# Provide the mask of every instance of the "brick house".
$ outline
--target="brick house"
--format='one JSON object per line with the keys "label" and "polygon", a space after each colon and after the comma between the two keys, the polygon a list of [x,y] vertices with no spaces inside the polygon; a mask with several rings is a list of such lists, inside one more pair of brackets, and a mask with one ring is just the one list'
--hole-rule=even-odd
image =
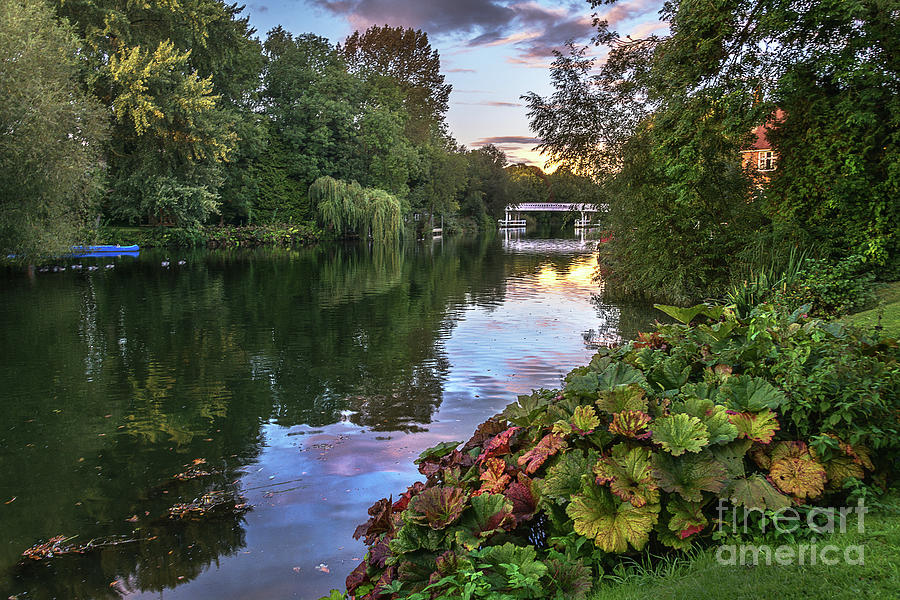
{"label": "brick house", "polygon": [[741,151],[742,167],[746,170],[750,171],[760,184],[766,183],[770,178],[777,165],[777,156],[767,137],[766,133],[775,127],[777,123],[782,122],[786,114],[781,109],[777,109],[771,119],[755,128],[753,132],[754,140],[748,148]]}

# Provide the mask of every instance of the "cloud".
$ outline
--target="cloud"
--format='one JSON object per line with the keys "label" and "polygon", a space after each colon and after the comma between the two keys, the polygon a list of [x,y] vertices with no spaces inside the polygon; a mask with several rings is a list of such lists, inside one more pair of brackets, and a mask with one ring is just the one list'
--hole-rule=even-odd
{"label": "cloud", "polygon": [[498,0],[439,0],[435,1],[409,0],[308,0],[311,4],[321,7],[334,14],[345,17],[355,26],[367,26],[377,24],[399,25],[409,27],[420,28],[432,35],[470,33],[482,30],[502,27],[515,17],[506,2]]}
{"label": "cloud", "polygon": [[669,27],[668,23],[656,21],[651,21],[638,24],[629,34],[633,39],[641,39],[649,36],[652,34],[661,32]]}
{"label": "cloud", "polygon": [[481,102],[454,102],[454,104],[461,105],[476,105],[480,106],[501,107],[505,108],[510,107],[521,107],[525,105],[518,103],[513,102],[493,101],[483,101]]}
{"label": "cloud", "polygon": [[[310,4],[347,19],[354,27],[363,28],[377,24],[412,27],[422,29],[432,36],[461,40],[465,48],[506,45],[516,48],[516,55],[510,62],[520,65],[546,67],[554,49],[560,49],[570,38],[579,43],[587,42],[593,32],[592,20],[587,3],[580,1],[557,2],[553,7],[530,0],[308,0]],[[614,28],[620,23],[658,9],[663,0],[623,0],[597,16]]]}
{"label": "cloud", "polygon": [[452,68],[450,69],[446,69],[445,72],[450,73],[475,73],[476,71],[475,69],[465,68]]}

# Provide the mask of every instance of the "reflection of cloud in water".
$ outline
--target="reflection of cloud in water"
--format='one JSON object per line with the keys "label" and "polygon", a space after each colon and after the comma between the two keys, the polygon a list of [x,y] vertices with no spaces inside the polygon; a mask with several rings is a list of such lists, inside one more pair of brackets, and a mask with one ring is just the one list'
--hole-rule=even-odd
{"label": "reflection of cloud in water", "polygon": [[596,246],[596,241],[567,240],[515,239],[505,239],[503,242],[503,248],[510,253],[550,255],[557,254],[561,255],[582,254],[592,251]]}

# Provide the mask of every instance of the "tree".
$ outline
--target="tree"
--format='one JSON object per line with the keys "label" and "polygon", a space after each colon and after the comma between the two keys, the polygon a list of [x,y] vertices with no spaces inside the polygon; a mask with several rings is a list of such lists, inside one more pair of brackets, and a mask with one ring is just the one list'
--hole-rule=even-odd
{"label": "tree", "polygon": [[479,219],[486,215],[498,218],[504,214],[504,210],[511,200],[512,187],[509,174],[506,170],[507,160],[505,153],[494,145],[487,145],[467,153],[467,182],[460,201],[461,213]]}
{"label": "tree", "polygon": [[539,167],[522,163],[518,163],[505,168],[509,175],[512,188],[511,197],[511,202],[515,204],[524,203],[540,203],[550,201],[550,189],[548,185],[546,175]]}
{"label": "tree", "polygon": [[102,107],[82,91],[79,84],[78,41],[70,27],[61,24],[43,0],[10,0],[0,4],[0,102],[0,228],[0,255],[15,254],[20,260],[32,261],[41,256],[61,253],[75,242],[80,226],[95,214],[93,204],[102,176],[101,145],[106,133]]}
{"label": "tree", "polygon": [[[768,262],[774,249],[801,242],[814,244],[833,257],[852,252],[865,253],[874,264],[886,264],[896,251],[897,237],[888,223],[897,219],[896,186],[897,66],[896,15],[880,2],[863,0],[840,3],[781,0],[736,0],[728,3],[666,2],[660,16],[671,25],[669,36],[622,40],[601,21],[594,42],[610,46],[609,57],[598,72],[578,49],[556,59],[553,75],[556,92],[546,100],[532,93],[528,97],[532,124],[552,159],[589,172],[607,187],[616,228],[610,250],[613,277],[632,290],[681,300],[720,293],[730,279],[760,260]],[[770,184],[759,191],[737,165],[740,149],[749,142],[751,130],[769,118],[777,106],[788,115],[772,137],[781,162]]]}
{"label": "tree", "polygon": [[107,210],[115,218],[131,221],[147,218],[151,223],[174,221],[185,226],[202,222],[219,210],[219,190],[227,178],[225,166],[241,145],[238,130],[250,142],[253,119],[244,120],[250,110],[252,92],[257,86],[259,51],[246,20],[236,18],[242,8],[215,0],[194,0],[186,3],[157,0],[134,2],[124,0],[57,0],[59,14],[70,20],[86,41],[81,51],[89,63],[90,74],[85,81],[95,96],[109,108],[113,127],[108,153],[110,182]]}
{"label": "tree", "polygon": [[389,77],[400,87],[405,107],[410,116],[407,132],[412,141],[421,142],[428,138],[435,127],[442,128],[452,86],[444,83],[444,76],[440,74],[440,58],[437,50],[431,49],[427,34],[419,29],[386,26],[372,26],[363,33],[357,31],[350,35],[340,48],[352,72],[368,79],[374,76]]}
{"label": "tree", "polygon": [[314,218],[306,193],[310,186],[318,177],[329,176],[341,179],[351,179],[357,169],[355,155],[357,142],[356,121],[361,100],[361,82],[349,73],[341,56],[325,38],[311,34],[294,35],[277,26],[269,32],[263,47],[267,61],[262,82],[262,101],[270,121],[270,151],[253,164],[260,191],[258,217],[263,219],[306,220]]}

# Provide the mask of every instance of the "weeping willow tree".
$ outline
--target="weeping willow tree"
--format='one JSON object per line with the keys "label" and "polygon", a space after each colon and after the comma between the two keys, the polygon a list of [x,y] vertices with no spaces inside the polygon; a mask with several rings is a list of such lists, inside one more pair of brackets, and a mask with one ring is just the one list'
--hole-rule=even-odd
{"label": "weeping willow tree", "polygon": [[348,183],[325,176],[314,181],[309,190],[309,198],[316,207],[320,223],[340,233],[348,233],[353,232],[361,236],[371,235],[375,240],[385,242],[398,239],[401,229],[401,203],[396,197],[380,189],[364,188],[355,181]]}

